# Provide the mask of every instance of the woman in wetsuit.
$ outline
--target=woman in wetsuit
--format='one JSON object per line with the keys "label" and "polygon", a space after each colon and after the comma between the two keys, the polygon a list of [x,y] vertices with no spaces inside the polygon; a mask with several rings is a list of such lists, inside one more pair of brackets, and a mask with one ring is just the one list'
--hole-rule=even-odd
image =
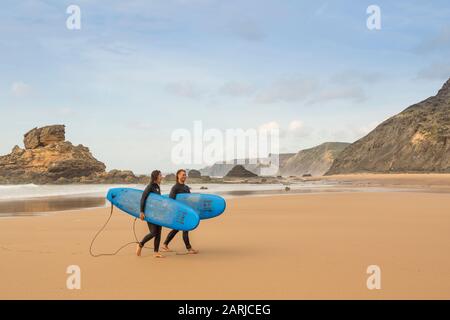
{"label": "woman in wetsuit", "polygon": [[[136,251],[137,256],[141,255],[142,248],[144,247],[145,243],[154,238],[154,258],[163,258],[163,255],[159,253],[159,248],[161,236],[161,231],[162,227],[151,223],[147,222],[150,233],[145,236],[140,243],[138,243]],[[145,215],[144,213],[146,201],[149,193],[161,194],[160,190],[160,186],[162,178],[162,173],[158,170],[154,170],[151,174],[151,181],[149,185],[145,189],[142,196],[140,204],[140,219],[144,221]]]}
{"label": "woman in wetsuit", "polygon": [[[182,193],[190,193],[190,189],[185,183],[187,177],[186,174],[186,170],[181,169],[176,172],[176,184],[172,188],[169,197],[176,200],[176,195]],[[185,244],[188,254],[195,254],[199,252],[193,249],[189,241],[189,235],[188,231],[183,231],[183,240]],[[162,248],[165,251],[171,251],[168,246],[170,242],[178,232],[180,230],[171,230],[166,239]]]}

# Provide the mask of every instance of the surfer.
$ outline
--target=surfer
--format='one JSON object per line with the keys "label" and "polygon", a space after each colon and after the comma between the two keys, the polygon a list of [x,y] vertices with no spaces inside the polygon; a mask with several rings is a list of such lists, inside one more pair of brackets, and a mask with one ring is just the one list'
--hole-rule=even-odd
{"label": "surfer", "polygon": [[[145,236],[140,243],[138,243],[136,251],[137,256],[141,255],[142,248],[144,247],[145,243],[149,241],[154,237],[154,258],[163,258],[164,256],[159,252],[159,248],[161,237],[161,231],[162,227],[151,223],[147,222],[150,233]],[[140,207],[140,219],[144,221],[145,215],[144,213],[146,201],[149,193],[161,194],[160,190],[160,186],[162,178],[162,173],[158,170],[154,170],[151,174],[151,181],[149,185],[145,189],[141,198]]]}
{"label": "surfer", "polygon": [[[182,193],[190,193],[190,188],[185,184],[186,178],[187,180],[186,170],[181,169],[176,172],[176,183],[171,189],[169,197],[176,200],[176,195]],[[188,254],[196,254],[199,252],[193,249],[190,243],[189,239],[189,235],[188,231],[183,231],[183,238]],[[162,247],[163,251],[171,252],[168,246],[170,242],[179,231],[174,229],[170,231]]]}

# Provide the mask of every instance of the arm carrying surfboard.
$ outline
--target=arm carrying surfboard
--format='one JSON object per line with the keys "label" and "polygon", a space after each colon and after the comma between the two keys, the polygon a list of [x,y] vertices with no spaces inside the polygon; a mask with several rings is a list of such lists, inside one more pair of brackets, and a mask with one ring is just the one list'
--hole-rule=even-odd
{"label": "arm carrying surfboard", "polygon": [[[150,193],[147,199],[145,207],[145,220],[151,223],[177,230],[188,231],[195,229],[198,225],[200,220],[199,215],[193,208],[183,203],[154,193]],[[127,188],[113,188],[108,191],[107,198],[113,205],[134,217],[139,218],[140,212],[140,202],[143,192],[142,190]]]}
{"label": "arm carrying surfboard", "polygon": [[[176,196],[176,200],[186,205],[195,210],[198,214],[201,220],[208,219],[216,217],[220,215],[225,211],[226,207],[226,203],[225,199],[217,195],[212,194],[196,193],[181,193]],[[168,197],[170,196],[166,194],[162,196],[169,198]]]}

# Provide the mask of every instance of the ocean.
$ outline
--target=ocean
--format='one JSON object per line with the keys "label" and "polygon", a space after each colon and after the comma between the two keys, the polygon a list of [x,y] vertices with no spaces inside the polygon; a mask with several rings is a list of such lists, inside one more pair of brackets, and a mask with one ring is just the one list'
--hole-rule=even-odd
{"label": "ocean", "polygon": [[[97,185],[89,184],[85,185],[81,184],[59,185],[44,185],[27,184],[23,185],[0,185],[0,217],[27,216],[41,215],[50,212],[101,207],[109,206],[109,202],[104,198],[109,188],[124,187],[144,189],[146,185],[113,184],[115,185],[101,184]],[[330,182],[317,181],[315,182],[301,182],[289,185],[290,191],[285,191],[286,185],[278,184],[190,184],[191,192],[211,193],[218,194],[226,198],[249,196],[259,196],[279,194],[306,193],[334,192],[343,191],[352,191],[347,187]],[[169,193],[172,184],[163,184],[161,187],[161,193]]]}

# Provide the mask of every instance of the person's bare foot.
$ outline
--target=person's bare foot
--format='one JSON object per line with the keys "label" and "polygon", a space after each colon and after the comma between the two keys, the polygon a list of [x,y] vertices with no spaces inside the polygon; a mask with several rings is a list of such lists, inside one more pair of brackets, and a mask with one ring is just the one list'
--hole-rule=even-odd
{"label": "person's bare foot", "polygon": [[165,258],[165,256],[158,252],[156,253],[154,253],[154,258]]}
{"label": "person's bare foot", "polygon": [[187,253],[190,254],[198,254],[199,252],[200,251],[190,248],[192,249],[188,249]]}
{"label": "person's bare foot", "polygon": [[172,252],[172,251],[167,245],[163,245],[161,249],[162,249],[162,251],[168,252]]}
{"label": "person's bare foot", "polygon": [[140,244],[137,244],[136,250],[136,254],[137,256],[141,256],[142,246],[141,248]]}

